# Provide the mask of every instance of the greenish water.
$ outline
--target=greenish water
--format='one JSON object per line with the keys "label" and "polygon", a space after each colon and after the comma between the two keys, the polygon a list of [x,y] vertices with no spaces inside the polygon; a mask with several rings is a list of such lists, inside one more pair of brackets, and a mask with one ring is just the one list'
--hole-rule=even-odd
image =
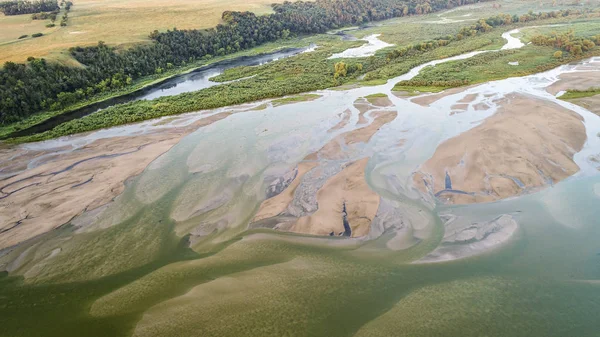
{"label": "greenish water", "polygon": [[[347,161],[370,157],[364,178],[382,200],[402,210],[408,220],[423,219],[423,226],[409,225],[412,246],[393,250],[389,245],[401,232],[389,228],[369,240],[313,237],[261,229],[246,229],[263,198],[269,181],[291,170],[304,158],[340,134],[357,128],[358,112],[352,105],[357,98],[391,90],[394,80],[382,86],[319,93],[323,96],[313,101],[238,113],[194,132],[148,166],[142,174],[128,182],[123,194],[91,220],[82,219],[35,239],[2,256],[0,262],[10,261],[11,273],[0,275],[0,336],[536,336],[598,336],[600,303],[600,176],[577,156],[582,173],[539,192],[493,203],[462,206],[444,206],[424,202],[410,186],[411,171],[431,155],[439,143],[465,131],[493,112],[469,112],[450,117],[446,109],[464,96],[451,97],[427,109],[390,95],[399,117],[380,128],[368,143],[342,147]],[[511,214],[520,226],[508,243],[469,258],[437,263],[418,263],[439,245],[445,232],[440,214],[451,214],[472,222],[489,221],[503,214]],[[535,88],[543,86],[544,75],[527,79],[511,79],[474,89],[491,102],[517,89],[549,99]],[[340,121],[346,108],[353,113],[347,126],[335,132],[327,132]],[[585,114],[589,134],[597,127],[598,119]],[[593,145],[580,153],[594,153]]]}

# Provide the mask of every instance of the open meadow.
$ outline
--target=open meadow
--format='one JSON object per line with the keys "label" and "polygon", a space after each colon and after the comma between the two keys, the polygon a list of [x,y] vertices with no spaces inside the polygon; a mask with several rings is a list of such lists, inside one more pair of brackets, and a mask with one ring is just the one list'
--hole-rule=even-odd
{"label": "open meadow", "polygon": [[[11,16],[0,15],[0,65],[7,61],[22,62],[30,56],[47,58],[71,64],[74,62],[68,54],[67,49],[76,46],[94,45],[99,41],[103,41],[110,45],[126,46],[149,41],[148,34],[154,30],[164,31],[175,27],[179,29],[208,28],[216,26],[221,21],[221,13],[226,10],[237,11],[251,11],[258,14],[271,12],[271,3],[284,2],[277,0],[177,0],[168,2],[152,0],[76,0],[71,9],[67,27],[45,27],[49,20],[32,20],[30,14]],[[43,37],[18,39],[22,35],[30,35],[39,32],[44,33]]]}

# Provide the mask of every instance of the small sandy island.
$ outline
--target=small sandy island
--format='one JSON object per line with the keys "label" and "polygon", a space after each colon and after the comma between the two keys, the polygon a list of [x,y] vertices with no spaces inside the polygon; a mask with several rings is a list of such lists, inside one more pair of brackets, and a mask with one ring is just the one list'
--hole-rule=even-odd
{"label": "small sandy island", "polygon": [[554,103],[518,94],[511,94],[499,102],[498,112],[470,130],[446,141],[438,147],[432,157],[423,164],[414,175],[414,184],[423,192],[433,194],[446,203],[455,204],[462,204],[493,201],[529,192],[558,182],[576,173],[580,169],[573,160],[574,154],[581,150],[586,138],[585,128],[579,115]]}
{"label": "small sandy island", "polygon": [[454,260],[472,256],[497,248],[509,240],[518,229],[518,225],[511,215],[503,215],[490,221],[472,223],[463,219],[453,217],[448,220],[445,225],[445,233],[441,244],[432,252],[416,263],[429,262],[438,262]]}
{"label": "small sandy island", "polygon": [[[559,76],[559,80],[554,83],[545,89],[546,91],[554,95],[555,95],[562,91],[571,90],[587,90],[593,88],[600,87],[600,71],[580,71],[578,72],[564,73]],[[580,65],[577,68],[584,67]]]}
{"label": "small sandy island", "polygon": [[588,97],[576,98],[572,99],[568,99],[569,102],[576,104],[586,109],[591,112],[596,113],[594,114],[600,115],[600,94]]}
{"label": "small sandy island", "polygon": [[290,181],[288,186],[278,194],[264,201],[250,224],[250,228],[264,227],[306,234],[338,236],[362,237],[367,235],[379,207],[380,197],[368,187],[365,178],[365,169],[369,158],[353,159],[353,145],[367,143],[380,127],[392,121],[398,114],[393,111],[376,111],[372,113],[373,121],[369,125],[340,134],[326,144],[318,151],[307,156],[298,166],[294,179]]}

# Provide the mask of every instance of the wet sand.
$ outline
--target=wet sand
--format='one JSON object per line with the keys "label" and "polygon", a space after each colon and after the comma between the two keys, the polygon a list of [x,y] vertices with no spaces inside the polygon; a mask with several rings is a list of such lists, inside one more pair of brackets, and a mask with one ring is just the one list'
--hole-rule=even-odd
{"label": "wet sand", "polygon": [[597,95],[593,96],[587,97],[572,99],[567,100],[572,103],[576,104],[598,115],[600,115],[600,95]]}
{"label": "wet sand", "polygon": [[319,164],[316,162],[303,162],[298,165],[297,174],[291,184],[279,194],[271,198],[264,201],[261,205],[258,211],[251,222],[254,222],[279,215],[284,212],[293,199],[294,198],[294,194],[304,175]]}
{"label": "wet sand", "polygon": [[199,120],[187,126],[160,129],[144,134],[100,139],[80,148],[43,159],[36,168],[18,172],[23,169],[34,159],[42,159],[41,156],[56,151],[56,149],[44,151],[29,151],[20,146],[2,150],[4,155],[11,155],[15,157],[10,163],[10,167],[4,167],[5,172],[13,172],[11,177],[0,182],[0,249],[10,247],[67,223],[79,214],[96,209],[110,202],[124,190],[126,180],[141,173],[152,161],[168,150],[184,136],[200,127],[207,125],[231,115],[231,112],[223,112]]}
{"label": "wet sand", "polygon": [[493,201],[526,193],[558,182],[576,173],[580,169],[573,160],[573,155],[582,148],[586,138],[585,128],[579,115],[554,103],[518,94],[513,94],[508,96],[499,103],[499,111],[479,125],[468,131],[446,141],[437,148],[433,156],[420,167],[413,177],[414,184],[423,192],[434,194],[442,201],[453,204],[463,204]]}
{"label": "wet sand", "polygon": [[[307,156],[298,166],[296,175],[292,182],[279,194],[264,201],[250,224],[250,228],[265,227],[305,234],[339,236],[362,237],[367,235],[379,207],[380,197],[368,187],[365,178],[365,169],[369,158],[363,158],[356,161],[349,160],[353,155],[352,145],[368,142],[381,127],[396,118],[397,113],[393,111],[376,111],[372,113],[374,119],[369,125],[339,135],[325,145],[318,151]],[[310,173],[310,177],[305,177]]]}
{"label": "wet sand", "polygon": [[341,114],[340,114],[342,118],[339,123],[335,125],[335,126],[328,130],[328,132],[333,132],[337,130],[343,129],[348,123],[352,115],[351,111],[348,109],[347,109]]}
{"label": "wet sand", "polygon": [[518,228],[517,222],[509,215],[503,215],[489,221],[473,223],[460,218],[452,217],[444,224],[445,229],[444,238],[439,246],[425,257],[417,262],[422,263],[440,262],[460,259],[480,254],[499,247],[508,241],[516,232]]}
{"label": "wet sand", "polygon": [[316,196],[319,207],[314,214],[300,218],[289,230],[293,232],[322,235],[361,237],[367,235],[379,205],[379,196],[369,188],[364,178],[365,168],[368,162],[368,158],[364,158],[347,166],[338,174],[326,182],[324,186],[318,191]]}
{"label": "wet sand", "polygon": [[[554,95],[562,91],[571,90],[587,90],[591,88],[595,88],[600,87],[600,71],[578,71],[580,72],[567,73],[561,74],[558,81],[546,88],[546,91]],[[586,66],[579,65],[577,68],[578,69]]]}
{"label": "wet sand", "polygon": [[466,86],[464,87],[460,87],[448,89],[443,91],[439,93],[422,95],[411,99],[411,102],[418,104],[422,106],[426,107],[435,102],[447,96],[460,93],[465,91],[472,86]]}

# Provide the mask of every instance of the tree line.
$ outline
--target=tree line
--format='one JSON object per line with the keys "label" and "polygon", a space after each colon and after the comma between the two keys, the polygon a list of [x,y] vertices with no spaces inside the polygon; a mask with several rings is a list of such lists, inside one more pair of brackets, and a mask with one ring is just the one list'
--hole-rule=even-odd
{"label": "tree line", "polygon": [[32,1],[19,0],[17,1],[8,1],[0,2],[0,12],[1,12],[8,16],[13,15],[30,14],[34,13],[47,12],[51,12],[59,9],[58,0],[40,0]]}
{"label": "tree line", "polygon": [[388,62],[396,58],[419,53],[440,47],[445,46],[454,41],[459,41],[467,37],[475,36],[475,35],[491,31],[495,27],[505,26],[517,23],[534,21],[552,18],[565,17],[572,15],[580,15],[584,11],[576,10],[560,10],[558,11],[544,12],[536,13],[530,12],[521,16],[505,14],[501,14],[484,19],[481,19],[472,25],[461,28],[457,34],[453,35],[449,35],[432,40],[410,45],[397,49],[393,50],[387,54],[387,60]]}
{"label": "tree line", "polygon": [[314,2],[287,2],[273,5],[274,14],[258,16],[250,12],[237,12],[227,11],[222,14],[222,23],[211,29],[199,30],[181,30],[175,29],[164,32],[153,31],[150,35],[152,43],[119,51],[101,42],[96,46],[70,48],[70,54],[85,67],[69,67],[32,58],[25,64],[7,62],[0,72],[0,124],[6,124],[20,120],[38,111],[61,109],[82,98],[88,98],[92,95],[122,87],[143,76],[160,73],[166,69],[183,66],[189,63],[235,52],[294,35],[320,33],[340,27],[363,24],[373,21],[408,15],[418,15],[480,1],[474,0],[318,0]]}
{"label": "tree line", "polygon": [[600,34],[591,37],[590,39],[576,36],[573,30],[569,30],[568,32],[562,33],[553,32],[548,35],[537,35],[532,37],[531,41],[534,45],[543,46],[550,46],[559,49],[554,55],[555,58],[563,58],[563,52],[567,52],[576,56],[593,49],[596,45],[600,44]]}

